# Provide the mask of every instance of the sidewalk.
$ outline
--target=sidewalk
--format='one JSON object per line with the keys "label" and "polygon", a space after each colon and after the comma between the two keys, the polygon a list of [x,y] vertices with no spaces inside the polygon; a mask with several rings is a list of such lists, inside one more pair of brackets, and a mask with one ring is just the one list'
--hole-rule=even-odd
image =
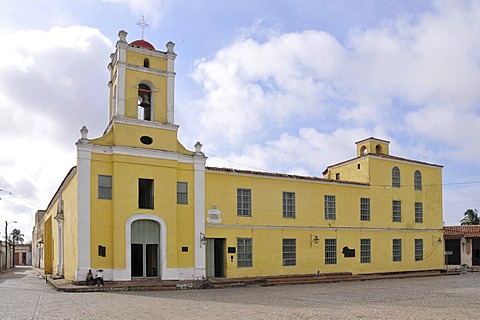
{"label": "sidewalk", "polygon": [[[100,292],[123,291],[169,291],[190,289],[225,288],[252,286],[264,286],[306,284],[372,280],[438,276],[449,275],[458,275],[460,272],[452,271],[447,272],[441,271],[426,271],[422,272],[394,273],[385,274],[355,275],[348,273],[322,274],[315,274],[284,276],[247,278],[215,278],[207,280],[169,280],[147,279],[127,281],[105,281],[104,286],[89,286],[82,284],[74,284],[65,279],[50,275],[47,276],[46,281],[58,291],[69,292]],[[39,275],[45,278],[43,270],[35,268],[33,268]]]}

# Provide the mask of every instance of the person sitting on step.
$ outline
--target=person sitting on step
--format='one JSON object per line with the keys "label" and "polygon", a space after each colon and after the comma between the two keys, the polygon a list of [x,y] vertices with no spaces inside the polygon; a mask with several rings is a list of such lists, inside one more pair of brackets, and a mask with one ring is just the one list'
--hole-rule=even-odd
{"label": "person sitting on step", "polygon": [[99,286],[97,285],[103,286],[104,284],[103,273],[103,269],[98,269],[97,274],[96,272],[95,282],[95,286]]}
{"label": "person sitting on step", "polygon": [[87,274],[86,277],[86,285],[93,285],[94,283],[94,279],[93,274],[91,270],[92,269],[89,269]]}

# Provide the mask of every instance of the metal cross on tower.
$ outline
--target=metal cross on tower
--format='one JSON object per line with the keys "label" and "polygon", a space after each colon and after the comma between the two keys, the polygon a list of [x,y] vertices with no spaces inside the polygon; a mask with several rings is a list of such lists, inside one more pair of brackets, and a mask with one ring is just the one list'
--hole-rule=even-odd
{"label": "metal cross on tower", "polygon": [[144,20],[144,16],[142,14],[142,17],[140,21],[135,23],[137,24],[135,25],[137,25],[142,29],[142,33],[141,37],[143,41],[144,38],[144,32],[145,28],[150,27],[150,25]]}

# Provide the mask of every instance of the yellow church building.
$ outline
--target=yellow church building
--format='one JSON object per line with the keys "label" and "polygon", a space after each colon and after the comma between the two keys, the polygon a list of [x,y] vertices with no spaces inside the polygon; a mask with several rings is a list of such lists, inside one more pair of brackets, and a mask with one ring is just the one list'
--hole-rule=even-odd
{"label": "yellow church building", "polygon": [[102,137],[89,139],[87,127],[81,128],[81,137],[77,142],[77,164],[69,172],[47,207],[36,220],[34,243],[42,249],[37,254],[46,273],[60,275],[71,281],[83,281],[89,269],[103,269],[105,280],[126,281],[138,278],[195,279],[203,276],[228,278],[342,272],[358,274],[418,271],[443,269],[442,218],[442,166],[389,155],[389,142],[372,137],[356,142],[357,157],[328,167],[320,177],[208,167],[199,141],[190,151],[176,139],[179,126],[174,123],[174,104],[175,60],[174,43],[168,41],[165,52],[158,50],[150,43],[142,39],[128,43],[126,31],[121,31],[108,67],[110,73],[109,123]]}

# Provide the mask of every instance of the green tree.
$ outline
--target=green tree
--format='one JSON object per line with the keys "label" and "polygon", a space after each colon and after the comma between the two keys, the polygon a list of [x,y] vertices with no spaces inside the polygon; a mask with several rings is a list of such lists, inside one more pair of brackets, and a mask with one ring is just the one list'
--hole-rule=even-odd
{"label": "green tree", "polygon": [[19,243],[22,243],[23,245],[24,240],[24,236],[19,229],[13,229],[11,233],[12,241],[13,239],[13,244],[15,245]]}
{"label": "green tree", "polygon": [[461,224],[462,225],[480,225],[480,217],[477,209],[469,209],[465,211],[464,216],[465,217],[460,220]]}

